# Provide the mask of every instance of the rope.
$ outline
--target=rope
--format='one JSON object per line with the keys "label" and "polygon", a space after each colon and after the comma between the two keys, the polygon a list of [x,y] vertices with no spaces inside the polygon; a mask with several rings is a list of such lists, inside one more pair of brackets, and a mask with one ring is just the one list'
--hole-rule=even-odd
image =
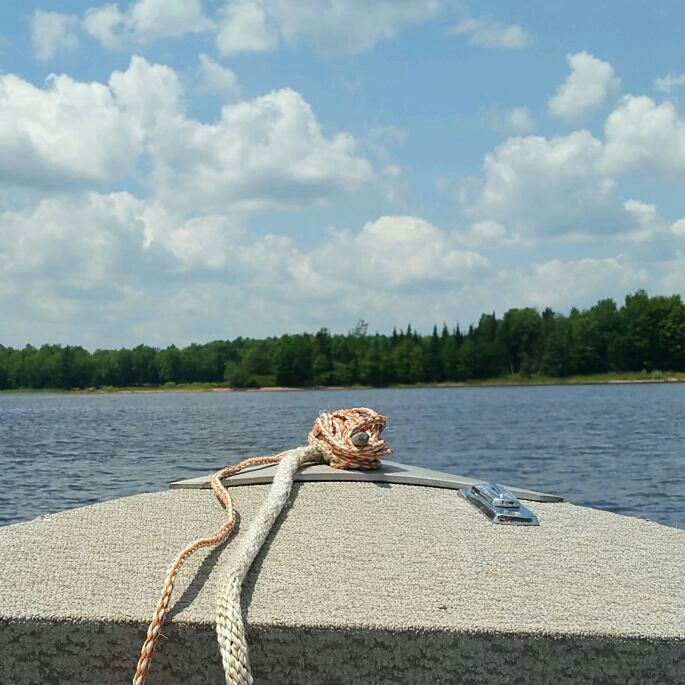
{"label": "rope", "polygon": [[333,469],[380,469],[380,457],[392,453],[380,436],[387,424],[387,418],[367,408],[354,408],[330,413],[321,412],[309,434],[309,444],[318,448],[324,454],[324,459]]}
{"label": "rope", "polygon": [[253,520],[235,553],[234,567],[223,578],[217,601],[216,629],[219,646],[227,684],[251,685],[252,681],[248,661],[247,646],[240,602],[242,584],[247,573],[263,544],[272,526],[289,497],[294,474],[302,463],[317,460],[318,453],[315,448],[309,446],[298,448],[285,454],[278,467],[267,499]]}
{"label": "rope", "polygon": [[226,522],[212,535],[196,540],[179,554],[167,571],[162,591],[142,647],[132,685],[143,685],[148,676],[152,660],[167,613],[176,577],[183,564],[191,554],[201,547],[218,545],[230,536],[235,526],[236,514],[231,497],[221,481],[249,467],[280,462],[266,501],[251,524],[236,551],[234,566],[228,573],[218,598],[216,631],[227,685],[251,685],[253,681],[249,667],[248,653],[240,602],[242,582],[289,496],[295,471],[304,463],[322,461],[337,469],[374,469],[380,467],[379,457],[392,453],[380,436],[387,423],[387,418],[366,407],[320,413],[308,437],[308,445],[267,457],[252,457],[218,471],[211,477],[211,488],[228,515]]}

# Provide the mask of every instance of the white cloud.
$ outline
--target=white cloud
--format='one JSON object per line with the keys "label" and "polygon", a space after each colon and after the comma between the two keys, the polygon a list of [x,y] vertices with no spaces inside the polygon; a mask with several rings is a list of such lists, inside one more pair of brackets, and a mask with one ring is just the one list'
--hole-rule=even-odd
{"label": "white cloud", "polygon": [[265,278],[266,282],[284,272],[291,244],[290,237],[269,235],[258,238],[247,230],[243,216],[227,213],[195,216],[185,219],[172,213],[157,202],[141,203],[141,216],[145,224],[146,246],[165,253],[174,259],[164,266],[175,274],[190,274],[191,278],[210,278],[224,282],[240,279]]}
{"label": "white cloud", "polygon": [[236,74],[229,68],[222,65],[214,60],[206,54],[200,54],[199,58],[202,86],[205,90],[225,96],[237,95],[240,90]]}
{"label": "white cloud", "polygon": [[[404,27],[433,19],[447,0],[378,0],[371,4],[363,0],[325,0],[314,4],[309,0],[230,0],[223,3],[211,19],[204,14],[201,0],[137,0],[122,8],[115,2],[86,9],[81,21],[81,28],[108,49],[115,50],[147,44],[160,39],[207,31],[214,32],[215,44],[221,56],[250,52],[271,52],[282,44],[310,46],[322,54],[357,54],[370,49],[380,42],[394,38]],[[501,42],[520,40],[520,27],[507,27],[496,23],[484,29],[486,35],[499,31],[495,39]],[[37,12],[42,15],[51,14],[54,26],[60,14]],[[66,29],[62,31],[62,40],[67,41]],[[76,40],[75,34],[68,33],[69,40]],[[77,20],[70,18],[71,25]]]}
{"label": "white cloud", "polygon": [[631,242],[644,242],[652,238],[655,232],[660,229],[660,222],[658,217],[656,205],[639,201],[634,199],[629,199],[624,204],[624,208],[633,218],[635,222],[636,228],[630,235]]}
{"label": "white cloud", "polygon": [[199,209],[209,212],[224,211],[227,207],[242,211],[250,211],[299,206],[320,201],[335,193],[354,189],[374,178],[370,163],[357,153],[355,140],[345,132],[328,139],[324,136],[310,107],[297,92],[285,88],[255,99],[223,107],[218,122],[207,124],[179,117],[152,131],[150,149],[153,162],[153,181],[160,198],[171,206]]}
{"label": "white cloud", "polygon": [[296,281],[304,287],[308,282],[325,294],[350,288],[399,289],[433,285],[437,283],[454,284],[467,282],[476,275],[488,272],[491,266],[488,260],[476,252],[462,249],[452,234],[437,228],[419,217],[405,216],[385,216],[367,224],[357,233],[345,229],[332,231],[324,243],[291,264],[291,271]]}
{"label": "white cloud", "polygon": [[114,193],[106,195],[92,193],[84,195],[52,197],[41,201],[37,206],[15,211],[0,212],[0,273],[4,279],[44,280],[53,288],[64,287],[80,290],[106,284],[115,273],[132,267],[138,260],[145,238],[144,224],[140,219],[141,203],[127,193]]}
{"label": "white cloud", "polygon": [[500,132],[508,134],[523,135],[531,133],[535,127],[535,123],[532,115],[529,109],[525,107],[515,107],[508,110],[489,109],[485,111],[485,122],[492,128]]}
{"label": "white cloud", "polygon": [[583,51],[575,54],[566,55],[571,72],[563,84],[558,87],[556,93],[548,102],[548,108],[551,115],[563,121],[570,122],[578,121],[583,117],[601,106],[618,93],[620,86],[620,79],[615,75],[613,67],[609,64]]}
{"label": "white cloud", "polygon": [[88,9],[85,13],[82,24],[84,30],[108,49],[118,49],[129,43],[141,45],[165,38],[177,37],[189,33],[197,33],[211,29],[213,25],[203,12],[201,0],[136,0],[123,12],[116,3]]}
{"label": "white cloud", "polygon": [[278,42],[278,33],[275,27],[271,26],[263,3],[258,0],[238,0],[231,3],[227,3],[219,13],[218,22],[219,27],[216,37],[216,47],[223,56],[246,52],[270,52],[277,48]]}
{"label": "white cloud", "polygon": [[685,237],[685,218],[682,218],[671,224],[670,229],[674,234],[680,237]]}
{"label": "white cloud", "polygon": [[685,255],[680,251],[675,257],[661,265],[660,277],[656,282],[659,291],[666,294],[676,293],[685,294]]}
{"label": "white cloud", "polygon": [[685,73],[678,74],[670,73],[663,77],[655,79],[653,86],[655,90],[663,93],[670,94],[675,89],[685,86]]}
{"label": "white cloud", "polygon": [[651,226],[655,224],[657,220],[657,209],[654,204],[646,203],[637,200],[631,199],[626,201],[624,205],[627,211],[631,212],[636,218],[638,222],[641,226]]}
{"label": "white cloud", "polygon": [[649,172],[656,173],[672,180],[681,179],[685,176],[685,122],[679,116],[672,102],[664,102],[658,105],[648,97],[626,96],[619,105],[608,117],[605,124],[606,143],[601,166],[610,173]]}
{"label": "white cloud", "polygon": [[[465,177],[458,186],[457,195],[464,214],[473,222],[470,228],[460,232],[464,245],[487,246],[489,230],[493,244],[533,244],[537,238],[551,238],[578,245],[596,245],[610,235],[615,244],[640,246],[646,259],[648,254],[659,255],[672,247],[673,236],[681,229],[678,223],[671,226],[659,216],[656,206],[633,197],[625,200],[620,197],[619,182],[621,175],[634,174],[680,183],[685,177],[685,120],[680,118],[672,103],[665,102],[658,105],[648,97],[625,96],[609,115],[605,123],[605,141],[599,140],[586,129],[550,139],[539,136],[509,138],[484,157],[482,177]],[[443,180],[440,185],[450,191],[449,182]]]}
{"label": "white cloud", "polygon": [[618,236],[619,241],[633,244],[638,246],[639,251],[635,253],[639,258],[640,254],[644,259],[648,259],[650,250],[657,251],[662,248],[671,251],[674,243],[672,239],[674,224],[670,224],[660,216],[656,205],[632,199],[628,199],[623,205],[631,219],[632,227],[623,234]]}
{"label": "white cloud", "polygon": [[[628,291],[657,284],[682,285],[682,258],[652,265],[652,271],[624,257],[553,259],[529,266],[496,266],[476,251],[464,249],[456,232],[439,229],[418,216],[383,216],[358,230],[332,229],[320,244],[298,248],[284,235],[260,236],[248,230],[242,219],[229,213],[183,218],[151,200],[145,201],[120,193],[54,196],[24,210],[0,213],[0,326],[11,332],[10,345],[49,340],[98,346],[129,345],[139,342],[162,345],[240,335],[263,336],[285,331],[314,330],[324,324],[335,330],[345,330],[357,319],[364,318],[381,331],[409,321],[424,330],[441,321],[469,323],[483,311],[503,311],[510,306],[584,306],[609,295],[619,299]],[[504,234],[495,223],[473,227],[484,239],[499,240]],[[654,211],[639,203],[632,208],[648,217]]]}
{"label": "white cloud", "polygon": [[371,164],[357,150],[356,140],[345,132],[326,138],[310,106],[297,92],[285,88],[252,100],[224,106],[217,122],[202,123],[185,115],[181,81],[175,71],[168,66],[151,64],[143,58],[134,56],[125,72],[113,72],[108,85],[76,82],[67,76],[53,76],[43,90],[12,75],[0,76],[0,185],[36,188],[72,188],[106,184],[134,175],[143,156],[152,174],[146,180],[153,194],[172,208],[204,213],[297,207],[320,202],[340,192],[352,190],[375,179]]}
{"label": "white cloud", "polygon": [[74,16],[56,12],[48,12],[40,10],[35,10],[31,22],[31,35],[34,52],[37,58],[41,60],[51,60],[58,51],[72,49],[78,44],[78,37],[74,30],[78,24],[78,19]]}
{"label": "white cloud", "polygon": [[211,23],[204,15],[201,0],[138,0],[129,9],[127,23],[132,33],[138,41],[148,42],[167,37],[175,37],[191,33],[202,32],[211,28]]}
{"label": "white cloud", "polygon": [[477,17],[466,17],[448,31],[453,35],[469,35],[471,44],[487,48],[510,49],[519,49],[527,46],[531,41],[530,35],[518,24],[506,24],[486,15]]}
{"label": "white cloud", "polygon": [[499,241],[506,237],[506,229],[502,225],[495,221],[489,220],[477,222],[470,227],[470,231],[475,236],[486,241]]}
{"label": "white cloud", "polygon": [[378,0],[370,4],[364,0],[325,0],[314,4],[307,0],[237,0],[225,4],[218,17],[217,47],[223,56],[243,52],[268,52],[274,50],[281,41],[291,45],[308,44],[323,54],[355,54],[368,50],[381,41],[391,39],[405,26],[430,20],[444,4],[443,0]]}
{"label": "white cloud", "polygon": [[[685,124],[672,103],[667,101],[658,105],[648,97],[624,96],[605,121],[605,141],[597,139],[586,129],[550,139],[538,136],[510,138],[485,156],[482,178],[463,178],[457,193],[465,214],[477,222],[494,221],[506,228],[507,240],[526,241],[543,235],[561,237],[566,241],[592,243],[598,236],[611,234],[625,243],[644,244],[657,238],[663,239],[669,232],[666,222],[658,217],[656,207],[634,199],[620,200],[618,186],[619,177],[628,174],[640,174],[678,183],[685,179]],[[463,237],[477,245],[476,237],[472,231]]]}
{"label": "white cloud", "polygon": [[602,144],[587,131],[578,131],[562,137],[548,139],[538,136],[508,139],[484,158],[484,179],[480,181],[473,180],[465,185],[461,200],[465,211],[479,220],[494,220],[506,226],[509,231],[520,235],[552,234],[558,235],[578,231],[603,232],[621,229],[624,221],[623,210],[616,196],[615,182],[610,176],[599,173],[597,167],[602,155]]}
{"label": "white cloud", "polygon": [[617,257],[601,258],[592,258],[564,261],[556,259],[507,272],[500,278],[500,285],[507,294],[505,307],[525,305],[566,309],[571,306],[580,306],[592,304],[601,297],[610,297],[621,298],[625,293],[645,286],[648,280],[648,272],[634,263]]}
{"label": "white cloud", "polygon": [[402,168],[396,161],[388,148],[394,148],[400,146],[406,142],[407,134],[403,129],[393,125],[373,127],[364,143],[364,149],[372,160],[374,168],[379,170],[378,180],[383,189],[385,197],[389,202],[400,203],[411,196],[411,188]]}
{"label": "white cloud", "polygon": [[521,134],[526,134],[531,132],[534,128],[534,123],[533,118],[529,110],[524,107],[516,107],[505,113],[504,121],[514,133]]}
{"label": "white cloud", "polygon": [[243,237],[245,233],[244,227],[239,221],[232,224],[228,218],[223,216],[193,218],[170,233],[168,245],[171,251],[177,258],[185,270],[200,267],[215,270],[226,267],[230,248],[230,242],[234,242],[236,238]]}
{"label": "white cloud", "polygon": [[499,248],[505,246],[521,246],[525,245],[530,246],[531,242],[519,235],[510,233],[505,226],[491,219],[485,219],[473,223],[465,230],[455,231],[455,239],[459,241],[463,245],[485,250]]}
{"label": "white cloud", "polygon": [[109,87],[116,100],[118,106],[128,113],[140,126],[147,136],[159,125],[176,116],[181,116],[183,100],[183,90],[179,77],[173,69],[165,65],[151,64],[141,56],[133,56],[125,72],[113,71],[109,81]]}
{"label": "white cloud", "polygon": [[105,182],[125,177],[133,171],[138,155],[142,152],[143,133],[137,121],[121,109],[107,86],[96,83],[80,83],[65,75],[50,77],[44,89],[38,88],[12,74],[0,76],[0,184],[52,187]]}
{"label": "white cloud", "polygon": [[[240,219],[231,216],[195,217],[185,221],[169,213],[153,201],[142,201],[125,192],[55,195],[23,210],[0,212],[0,329],[11,333],[9,344],[23,345],[28,341],[70,342],[95,347],[136,343],[185,342],[200,338],[217,337],[229,319],[237,328],[250,316],[253,320],[264,311],[277,308],[266,290],[287,277],[288,238],[273,236],[258,238],[245,230]],[[209,333],[208,320],[222,321]]]}
{"label": "white cloud", "polygon": [[358,53],[368,50],[381,41],[394,38],[404,26],[428,21],[435,16],[443,4],[442,0],[378,0],[370,4],[364,0],[325,0],[323,11],[319,5],[314,10],[308,0],[275,0],[274,13],[279,20],[281,32],[286,42],[293,44],[301,41],[312,45],[323,53]]}
{"label": "white cloud", "polygon": [[121,12],[116,4],[109,4],[104,6],[86,10],[82,22],[83,30],[97,40],[106,48],[112,50],[122,47],[124,40],[124,27],[126,22],[126,18],[125,14]]}
{"label": "white cloud", "polygon": [[285,271],[290,239],[271,235],[258,239],[247,231],[242,218],[231,214],[196,216],[186,219],[170,212],[154,200],[141,200],[126,192],[102,194],[91,192],[52,196],[31,207],[15,211],[0,212],[0,284],[6,279],[12,282],[20,280],[49,282],[56,291],[81,291],[108,285],[123,286],[129,281],[145,278],[152,282],[177,274],[221,271],[221,279],[236,278],[238,274],[257,277],[264,268]]}

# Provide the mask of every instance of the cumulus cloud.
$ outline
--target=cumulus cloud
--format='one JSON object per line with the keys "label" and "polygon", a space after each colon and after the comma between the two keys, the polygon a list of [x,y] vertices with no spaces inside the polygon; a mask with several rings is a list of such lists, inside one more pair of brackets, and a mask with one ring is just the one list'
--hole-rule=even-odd
{"label": "cumulus cloud", "polygon": [[562,309],[574,306],[593,304],[599,297],[614,297],[620,300],[625,293],[645,286],[648,280],[648,272],[634,263],[630,262],[618,257],[607,258],[587,258],[565,261],[557,259],[505,272],[500,279],[502,284],[506,283],[507,306],[520,306],[522,302],[531,306],[544,307],[549,306]]}
{"label": "cumulus cloud", "polygon": [[137,262],[146,239],[141,213],[141,203],[128,193],[121,192],[103,195],[95,193],[73,196],[52,197],[43,200],[35,206],[16,211],[0,211],[0,273],[3,279],[46,280],[54,288],[82,290],[103,284],[123,269],[129,269]]}
{"label": "cumulus cloud", "polygon": [[[239,335],[263,336],[285,331],[314,330],[323,324],[342,331],[362,317],[382,331],[409,322],[427,331],[435,322],[473,322],[481,312],[526,305],[564,307],[591,304],[600,297],[621,297],[628,291],[657,284],[682,283],[682,260],[669,258],[648,268],[624,257],[553,259],[527,266],[496,266],[478,252],[464,248],[458,232],[441,229],[416,216],[383,216],[357,229],[331,229],[322,243],[297,248],[287,235],[259,235],[249,230],[241,217],[229,213],[184,217],[151,200],[141,200],[126,192],[54,196],[23,210],[0,212],[0,325],[12,333],[7,345],[47,339],[95,346],[130,345],[132,341],[163,345]],[[502,239],[502,227],[492,223],[474,227],[485,239]],[[631,209],[649,218],[653,209],[638,202]]]}
{"label": "cumulus cloud", "polygon": [[272,25],[264,4],[258,0],[237,0],[224,6],[218,15],[218,31],[216,37],[216,47],[223,56],[247,52],[270,52],[278,47],[279,37],[277,28]]}
{"label": "cumulus cloud", "polygon": [[150,201],[140,203],[140,215],[145,227],[146,247],[159,254],[164,254],[172,261],[165,262],[164,267],[168,272],[176,274],[189,274],[190,278],[226,282],[241,279],[260,278],[258,274],[268,272],[269,278],[285,271],[292,240],[288,237],[269,234],[258,238],[247,229],[243,216],[226,212],[219,214],[204,214],[186,218],[169,210],[158,202]]}
{"label": "cumulus cloud", "polygon": [[35,9],[31,22],[31,36],[34,52],[37,58],[41,60],[50,60],[61,50],[73,49],[78,43],[78,37],[75,30],[78,25],[78,18],[74,16],[56,12],[49,12]]}
{"label": "cumulus cloud", "polygon": [[199,61],[202,87],[207,91],[226,96],[237,95],[240,89],[237,76],[231,69],[222,65],[205,54],[200,54]]}
{"label": "cumulus cloud", "polygon": [[84,290],[110,284],[123,286],[128,280],[146,277],[152,281],[166,279],[175,274],[221,271],[221,279],[247,274],[255,275],[266,266],[273,272],[277,261],[283,262],[291,243],[289,238],[268,235],[259,239],[248,232],[242,218],[231,214],[196,216],[187,219],[171,212],[154,200],[142,200],[127,192],[102,193],[90,192],[48,197],[33,206],[17,210],[0,212],[0,283],[5,279],[47,280],[60,292]]}
{"label": "cumulus cloud", "polygon": [[683,218],[678,220],[671,224],[670,229],[674,234],[680,237],[685,237],[685,218]]}
{"label": "cumulus cloud", "polygon": [[563,84],[558,87],[554,96],[548,100],[548,109],[551,115],[565,122],[575,122],[603,105],[618,93],[620,86],[620,79],[615,75],[613,67],[608,63],[597,58],[584,51],[568,55],[566,59],[572,71]]}
{"label": "cumulus cloud", "polygon": [[[3,317],[3,297],[18,300],[13,283],[32,295],[27,328],[33,319],[62,332],[88,314],[96,321],[117,320],[117,334],[141,336],[147,342],[183,342],[197,337],[208,321],[234,322],[236,333],[258,335],[273,334],[273,326],[313,328],[320,322],[347,324],[363,315],[398,317],[405,301],[440,285],[440,307],[475,279],[491,278],[494,273],[489,261],[474,251],[462,249],[449,231],[439,229],[419,217],[384,216],[356,230],[332,229],[322,244],[297,249],[285,235],[258,236],[247,229],[241,218],[230,214],[195,216],[185,220],[152,200],[144,201],[123,192],[53,197],[21,211],[0,213],[0,321]],[[12,330],[23,329],[23,322],[19,316]],[[92,344],[113,344],[99,338]]]}
{"label": "cumulus cloud", "polygon": [[98,184],[125,177],[132,172],[142,148],[144,135],[136,119],[121,109],[108,86],[97,83],[80,83],[65,75],[50,77],[44,89],[38,88],[14,75],[0,75],[0,184],[40,187],[62,187],[77,184]]}
{"label": "cumulus cloud", "polygon": [[271,52],[282,42],[291,45],[306,44],[325,54],[355,54],[368,50],[381,41],[393,38],[405,26],[426,21],[435,16],[443,4],[444,0],[378,0],[371,4],[363,0],[325,0],[314,5],[308,0],[235,0],[224,5],[217,18],[218,28],[216,43],[221,54],[228,55],[243,52]]}
{"label": "cumulus cloud", "polygon": [[620,239],[626,242],[637,243],[644,243],[653,239],[656,234],[664,230],[662,223],[658,216],[656,205],[633,199],[630,199],[624,202],[624,208],[632,220],[633,228],[625,232]]}
{"label": "cumulus cloud", "polygon": [[685,86],[685,73],[678,74],[670,73],[665,76],[655,79],[653,86],[656,91],[669,94],[676,89]]}
{"label": "cumulus cloud", "polygon": [[204,15],[201,0],[138,0],[129,8],[125,22],[137,40],[149,42],[162,38],[172,37],[205,31],[211,27],[211,23]]}
{"label": "cumulus cloud", "polygon": [[85,31],[108,49],[118,49],[127,44],[145,44],[164,38],[176,37],[190,33],[196,33],[208,30],[213,26],[210,20],[204,15],[201,0],[137,0],[122,11],[117,4],[109,4],[88,9],[84,15],[82,24]]}
{"label": "cumulus cloud", "polygon": [[[610,237],[618,244],[642,249],[643,257],[661,255],[673,247],[673,238],[681,229],[679,222],[671,223],[659,216],[656,206],[636,198],[621,198],[619,186],[620,178],[628,174],[679,183],[685,178],[685,123],[671,102],[656,103],[649,97],[624,96],[606,118],[603,141],[584,129],[553,138],[534,136],[509,138],[484,157],[482,176],[463,178],[457,186],[457,194],[462,210],[471,223],[470,227],[460,232],[464,245],[478,246],[490,244],[507,245],[533,245],[539,238],[560,239],[567,243],[590,246]],[[443,181],[441,185],[450,191],[450,183]]]}
{"label": "cumulus cloud", "polygon": [[223,216],[210,216],[208,217],[195,217],[169,232],[167,245],[171,252],[178,259],[184,270],[188,270],[199,267],[214,270],[222,269],[227,266],[229,253],[231,245],[239,242],[245,236],[245,230],[240,221],[231,221],[229,217]]}
{"label": "cumulus cloud", "polygon": [[[383,147],[404,141],[405,131],[380,126],[362,144],[349,134],[326,132],[303,96],[288,88],[224,106],[214,120],[197,120],[186,111],[183,84],[174,69],[134,56],[127,68],[113,73],[107,83],[81,83],[67,76],[53,76],[41,88],[13,75],[0,75],[0,203],[13,208],[0,211],[0,327],[32,340],[44,338],[91,344],[130,344],[132,340],[162,344],[233,335],[263,335],[327,325],[343,331],[359,317],[386,331],[395,323],[429,326],[436,322],[474,319],[482,311],[525,305],[569,307],[642,287],[682,285],[682,243],[685,221],[661,218],[655,205],[622,195],[617,186],[621,173],[654,174],[680,182],[685,172],[685,125],[672,103],[629,96],[619,102],[607,119],[603,139],[583,130],[552,138],[528,135],[535,125],[526,107],[490,112],[497,129],[519,136],[503,142],[485,157],[481,176],[462,183],[463,226],[446,231],[417,216],[384,216],[352,228],[322,229],[323,241],[306,246],[289,237],[250,230],[252,213],[322,205],[336,196],[373,184],[389,198],[405,195],[403,172]],[[226,5],[237,12],[251,10],[268,37],[265,51],[282,44],[306,44],[327,52],[358,52],[392,36],[406,24],[431,19],[440,3],[380,3],[359,36],[348,28],[361,20],[363,2],[326,3],[326,9],[337,21],[325,26],[307,14],[305,3],[284,3],[239,1]],[[126,8],[110,5],[88,14],[110,46],[147,42],[181,29],[159,19],[172,5],[137,1]],[[203,87],[234,99],[238,81],[231,70],[203,53],[198,64]],[[522,253],[544,237],[546,257],[529,266],[519,264]],[[235,50],[237,33],[249,43],[248,21],[227,43],[226,53],[258,50],[259,43]],[[96,327],[105,321],[117,322],[118,341]],[[554,254],[554,248],[573,250],[574,260]],[[231,24],[224,8],[217,34]],[[109,192],[125,183],[138,192]],[[41,193],[40,201],[23,202],[31,193]]]}
{"label": "cumulus cloud", "polygon": [[405,325],[408,320],[427,327],[444,320],[454,320],[455,310],[460,302],[467,303],[472,284],[493,278],[495,270],[489,260],[473,250],[465,249],[454,232],[441,229],[416,216],[383,216],[366,224],[360,229],[329,229],[324,242],[306,249],[292,249],[286,253],[287,275],[278,276],[278,290],[284,298],[279,318],[287,311],[285,330],[293,330],[293,320],[299,323],[301,329],[315,329],[323,321],[330,326],[344,329],[360,318],[372,321],[374,326],[388,330],[395,324]]}
{"label": "cumulus cloud", "polygon": [[530,246],[533,244],[531,240],[519,234],[510,232],[505,226],[498,222],[491,219],[485,219],[471,223],[465,230],[458,230],[454,232],[455,239],[460,244],[470,247],[485,250],[495,250],[502,247],[517,246]]}
{"label": "cumulus cloud", "polygon": [[283,89],[252,100],[224,106],[218,121],[206,124],[185,118],[177,118],[151,132],[150,150],[153,162],[153,181],[161,199],[173,206],[201,208],[210,213],[230,207],[244,211],[294,207],[320,201],[337,192],[351,190],[373,179],[371,164],[357,152],[355,139],[345,132],[330,138],[325,137],[311,109],[299,93],[289,89]]}
{"label": "cumulus cloud", "polygon": [[508,49],[518,49],[526,47],[531,41],[530,36],[525,29],[518,24],[506,24],[488,16],[466,17],[448,31],[453,35],[469,35],[471,44],[487,48]]}
{"label": "cumulus cloud", "polygon": [[[357,54],[373,48],[379,42],[392,39],[406,26],[428,21],[437,15],[447,0],[378,0],[371,4],[363,0],[325,0],[314,5],[308,0],[229,0],[220,5],[211,18],[204,14],[201,0],[136,0],[127,6],[110,3],[86,9],[80,23],[82,30],[111,51],[130,46],[141,46],[160,39],[207,31],[213,32],[216,46],[221,56],[252,52],[261,53],[271,52],[281,45],[306,45],[323,54]],[[488,19],[475,33],[471,40],[482,44],[512,47],[518,41],[527,40],[526,34],[517,25],[507,26]],[[39,13],[44,23],[50,14],[52,25],[43,32],[61,33],[51,43],[75,41],[77,36],[72,32],[76,19],[69,17],[69,26],[65,26],[66,14]]]}
{"label": "cumulus cloud", "polygon": [[658,290],[663,293],[685,293],[685,255],[680,251],[674,258],[663,264],[657,284]]}
{"label": "cumulus cloud", "polygon": [[679,116],[673,104],[667,101],[658,105],[649,97],[626,96],[619,105],[608,117],[605,124],[606,143],[601,166],[607,171],[616,174],[636,171],[656,173],[671,179],[682,179],[685,175],[685,122]]}
{"label": "cumulus cloud", "polygon": [[183,88],[176,72],[166,65],[152,64],[140,56],[133,56],[125,72],[113,71],[109,81],[109,88],[115,99],[118,106],[136,121],[148,137],[157,127],[175,116],[181,116],[183,105]]}
{"label": "cumulus cloud", "polygon": [[598,172],[597,168],[602,155],[602,144],[587,131],[577,131],[566,136],[549,139],[538,136],[508,139],[484,158],[484,178],[464,185],[461,199],[465,211],[481,220],[490,219],[505,225],[513,233],[525,235],[546,234],[561,234],[578,231],[610,231],[622,228],[622,207],[616,195],[616,184],[612,177]]}
{"label": "cumulus cloud", "polygon": [[300,254],[290,262],[289,270],[296,283],[305,290],[313,288],[326,297],[333,296],[335,292],[359,292],[360,297],[367,291],[366,299],[373,300],[369,292],[393,291],[398,295],[407,290],[425,289],[440,283],[449,288],[466,282],[478,275],[491,271],[490,262],[478,253],[461,247],[453,234],[438,228],[418,216],[383,216],[355,232],[348,229],[332,230],[322,244],[308,253]]}
{"label": "cumulus cloud", "polygon": [[126,19],[126,15],[120,10],[116,4],[109,4],[104,6],[86,10],[82,23],[84,31],[97,40],[106,48],[112,50],[122,47],[125,38],[124,33],[124,28]]}
{"label": "cumulus cloud", "polygon": [[92,193],[52,196],[22,210],[0,212],[0,326],[6,333],[4,344],[24,345],[27,341],[67,342],[92,346],[116,346],[136,342],[176,344],[226,335],[224,326],[234,323],[232,330],[244,335],[244,320],[255,320],[265,311],[283,317],[287,313],[264,288],[273,288],[277,278],[287,283],[287,262],[290,239],[280,236],[257,237],[246,230],[240,218],[223,215],[186,219],[170,213],[153,200],[143,201],[126,192],[101,194]]}
{"label": "cumulus cloud", "polygon": [[520,135],[525,135],[531,133],[535,127],[535,123],[532,115],[529,109],[525,107],[515,107],[508,110],[489,109],[485,111],[485,122],[492,128],[502,133]]}
{"label": "cumulus cloud", "polygon": [[370,162],[358,152],[356,140],[346,132],[326,137],[309,105],[296,91],[286,89],[224,107],[217,122],[202,123],[185,115],[181,81],[173,69],[134,56],[126,70],[113,72],[108,84],[79,83],[67,76],[52,76],[43,90],[13,75],[0,76],[0,185],[61,188],[107,184],[133,175],[143,157],[151,171],[150,183],[154,195],[174,208],[207,213],[293,207],[322,202],[336,193],[352,190],[375,178]]}

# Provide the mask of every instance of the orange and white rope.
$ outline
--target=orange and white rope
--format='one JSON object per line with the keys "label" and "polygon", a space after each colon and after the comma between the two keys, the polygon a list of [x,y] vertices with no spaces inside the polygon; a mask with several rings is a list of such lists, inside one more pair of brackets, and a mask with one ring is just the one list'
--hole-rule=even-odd
{"label": "orange and white rope", "polygon": [[[324,459],[333,469],[376,469],[380,467],[379,458],[392,452],[381,436],[387,424],[387,418],[368,408],[354,408],[331,412],[321,412],[308,436],[310,446],[317,447],[324,455]],[[368,438],[368,444],[357,446],[354,441],[354,436],[364,433]]]}
{"label": "orange and white rope", "polygon": [[[142,685],[147,678],[162,626],[167,614],[176,576],[186,560],[193,552],[202,547],[218,545],[230,536],[235,526],[236,516],[231,497],[223,484],[223,480],[251,466],[280,462],[267,499],[248,529],[235,556],[235,561],[219,594],[217,605],[217,636],[226,678],[227,685],[250,685],[252,682],[240,602],[242,583],[252,563],[289,496],[295,471],[304,463],[325,461],[333,468],[346,469],[374,469],[380,466],[379,458],[392,452],[380,436],[387,423],[387,418],[365,407],[321,413],[310,432],[307,446],[266,457],[253,457],[219,471],[211,478],[211,488],[229,516],[226,521],[213,535],[196,540],[180,553],[167,571],[163,589],[142,647],[132,685]],[[364,440],[355,439],[364,433]]]}

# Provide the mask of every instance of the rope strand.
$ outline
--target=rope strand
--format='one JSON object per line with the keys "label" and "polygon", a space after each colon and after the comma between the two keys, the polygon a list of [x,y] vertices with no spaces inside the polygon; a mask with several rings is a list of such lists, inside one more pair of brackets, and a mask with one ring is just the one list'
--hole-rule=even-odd
{"label": "rope strand", "polygon": [[388,423],[386,417],[366,408],[354,408],[332,412],[321,412],[309,434],[307,446],[265,457],[251,457],[219,471],[212,476],[210,484],[214,494],[226,511],[228,517],[224,524],[210,536],[196,540],[178,555],[167,571],[161,595],[146,634],[133,680],[133,685],[143,685],[148,676],[162,626],[167,615],[176,577],[184,563],[198,548],[219,545],[230,536],[235,526],[236,515],[231,496],[221,481],[251,466],[280,463],[267,499],[251,524],[235,556],[236,561],[218,596],[216,629],[227,685],[251,685],[253,681],[250,673],[246,639],[240,604],[242,582],[289,496],[295,471],[304,463],[322,461],[337,469],[374,469],[380,467],[380,457],[392,453],[380,435]]}

